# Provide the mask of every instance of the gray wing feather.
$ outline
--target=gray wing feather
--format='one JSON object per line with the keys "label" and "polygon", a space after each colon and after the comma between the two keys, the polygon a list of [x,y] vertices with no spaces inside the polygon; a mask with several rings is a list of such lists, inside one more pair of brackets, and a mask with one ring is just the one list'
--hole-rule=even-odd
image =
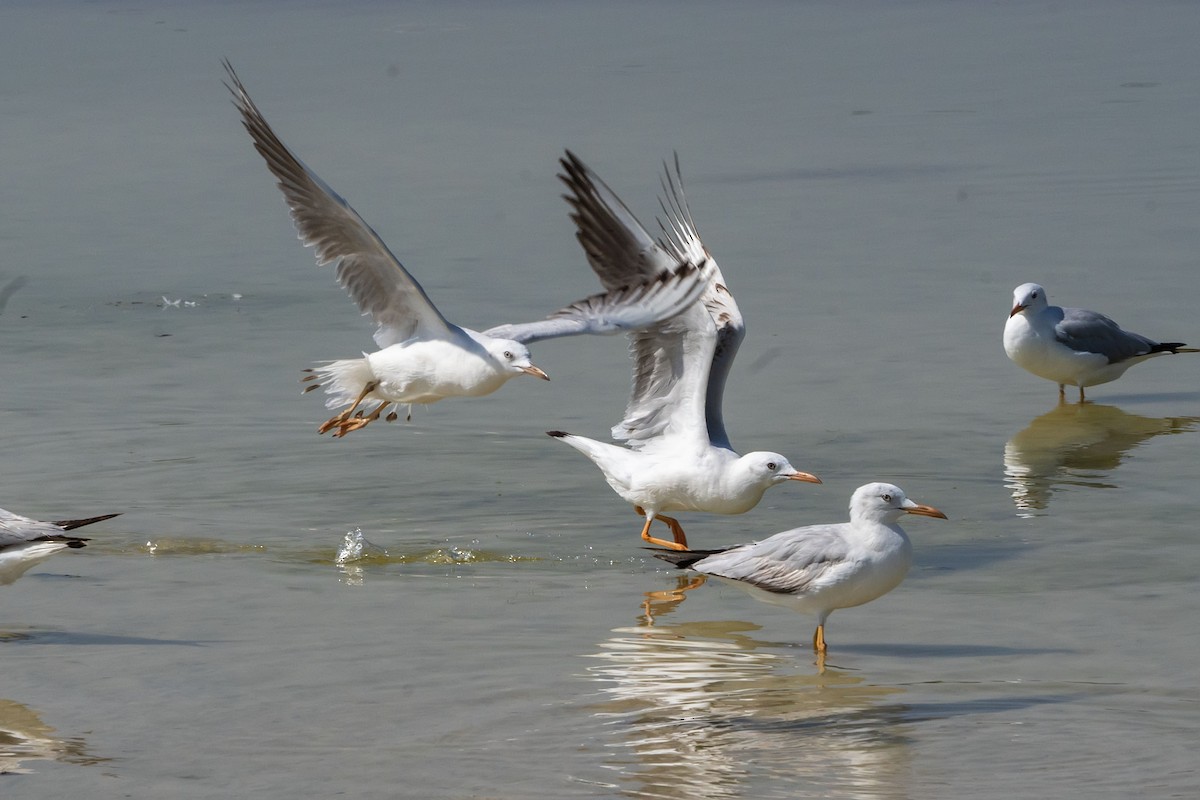
{"label": "gray wing feather", "polygon": [[420,332],[445,335],[452,327],[431,302],[420,285],[404,268],[378,236],[347,202],[288,150],[263,117],[228,61],[223,61],[231,83],[227,84],[245,127],[284,195],[300,238],[305,245],[314,248],[318,266],[337,261],[336,277],[365,315],[370,315],[379,326],[374,338],[381,348],[405,340]]}
{"label": "gray wing feather", "polygon": [[[564,197],[573,209],[571,217],[577,226],[577,238],[604,286],[625,285],[632,279],[643,281],[665,273],[673,273],[689,265],[702,266],[712,273],[699,302],[666,321],[630,333],[630,351],[634,366],[632,391],[622,421],[612,429],[612,437],[636,449],[665,435],[709,438],[704,409],[717,334],[715,323],[706,308],[720,270],[700,244],[680,191],[670,190],[668,202],[675,203],[678,211],[667,215],[674,232],[655,240],[616,194],[569,150],[561,162],[563,173],[559,176],[571,192]],[[672,188],[679,182],[668,176]]]}
{"label": "gray wing feather", "polygon": [[76,537],[65,536],[62,528],[50,522],[39,521],[0,509],[0,550],[17,545],[24,545],[30,542],[39,541],[69,540]]}
{"label": "gray wing feather", "polygon": [[812,526],[779,533],[762,541],[739,546],[699,561],[691,567],[703,573],[745,582],[767,591],[778,593],[803,594],[816,583],[825,584],[848,563],[848,549],[842,533],[843,524]]}
{"label": "gray wing feather", "polygon": [[1150,353],[1158,343],[1146,337],[1123,330],[1114,320],[1100,313],[1078,308],[1062,308],[1062,319],[1055,325],[1055,336],[1058,341],[1077,351],[1095,353],[1105,356],[1111,364]]}
{"label": "gray wing feather", "polygon": [[685,259],[678,259],[666,251],[645,229],[635,216],[613,191],[569,149],[560,161],[562,171],[558,176],[570,191],[564,198],[572,208],[571,218],[577,227],[576,237],[583,248],[589,263],[605,288],[610,290],[647,282],[677,271]]}
{"label": "gray wing feather", "polygon": [[678,154],[675,153],[674,172],[664,163],[663,197],[660,201],[666,218],[658,220],[663,233],[659,241],[662,246],[680,260],[706,260],[712,263],[715,276],[702,300],[717,330],[707,382],[705,411],[706,425],[710,441],[716,446],[732,449],[723,421],[723,396],[729,373],[738,350],[745,337],[744,319],[718,267],[699,237],[684,192]]}
{"label": "gray wing feather", "polygon": [[644,328],[675,316],[696,303],[704,292],[710,277],[706,269],[685,265],[675,273],[665,273],[657,279],[635,286],[629,286],[590,296],[555,312],[547,320],[500,325],[485,331],[486,335],[529,343],[549,338],[586,334],[607,334]]}

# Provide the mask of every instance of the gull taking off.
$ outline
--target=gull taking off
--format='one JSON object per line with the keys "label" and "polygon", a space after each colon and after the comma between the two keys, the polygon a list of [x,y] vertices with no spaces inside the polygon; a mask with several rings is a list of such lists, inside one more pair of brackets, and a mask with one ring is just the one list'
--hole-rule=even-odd
{"label": "gull taking off", "polygon": [[[307,392],[323,386],[327,394],[326,408],[346,408],[319,427],[320,434],[335,429],[339,438],[376,420],[392,405],[430,404],[447,397],[488,395],[515,376],[529,375],[548,380],[546,373],[532,364],[526,344],[543,339],[582,334],[605,334],[640,328],[666,318],[692,305],[704,290],[706,276],[699,268],[683,265],[651,280],[606,287],[609,291],[577,301],[541,321],[508,325],[480,332],[452,324],[437,309],[419,285],[354,209],[287,149],[262,116],[227,60],[228,86],[243,123],[283,193],[303,244],[314,248],[318,265],[336,262],[336,278],[362,310],[379,325],[373,337],[380,349],[359,358],[333,361],[309,370]],[[399,416],[394,409],[386,417],[390,422]],[[366,413],[364,404],[375,405]]]}
{"label": "gull taking off", "polygon": [[903,580],[911,564],[912,550],[910,539],[897,522],[904,513],[946,519],[945,515],[934,507],[915,503],[897,486],[885,483],[872,483],[857,488],[850,501],[850,522],[812,525],[781,532],[764,540],[723,549],[690,551],[655,550],[652,554],[675,565],[719,578],[748,590],[756,599],[818,616],[812,645],[819,654],[827,651],[823,625],[833,610],[863,605],[895,589]]}
{"label": "gull taking off", "polygon": [[[756,506],[768,488],[789,480],[820,483],[818,477],[796,470],[782,454],[753,451],[741,457],[731,446],[723,424],[722,397],[729,370],[744,334],[743,319],[720,271],[698,236],[684,196],[678,162],[666,171],[663,236],[656,242],[614,192],[570,151],[561,162],[578,239],[605,287],[636,269],[644,281],[691,266],[712,271],[703,297],[680,315],[630,334],[634,385],[622,421],[612,429],[612,437],[627,446],[614,445],[560,431],[547,432],[583,453],[601,470],[611,488],[646,518],[640,535],[646,542],[686,551],[686,535],[676,519],[663,515],[663,511],[698,511],[721,514],[741,514]],[[651,537],[648,531],[656,518],[671,528],[673,542]]]}
{"label": "gull taking off", "polygon": [[110,514],[90,518],[52,522],[35,520],[0,509],[0,586],[12,583],[34,565],[67,548],[82,548],[89,539],[65,535],[67,531],[119,516],[119,514]]}
{"label": "gull taking off", "polygon": [[1050,306],[1045,290],[1039,284],[1025,283],[1014,290],[1012,308],[1004,329],[1003,344],[1008,357],[1019,366],[1035,375],[1058,383],[1060,401],[1065,401],[1065,385],[1079,386],[1079,402],[1085,402],[1084,388],[1114,381],[1133,365],[1164,354],[1200,352],[1179,342],[1162,343],[1122,329],[1109,317],[1091,310]]}

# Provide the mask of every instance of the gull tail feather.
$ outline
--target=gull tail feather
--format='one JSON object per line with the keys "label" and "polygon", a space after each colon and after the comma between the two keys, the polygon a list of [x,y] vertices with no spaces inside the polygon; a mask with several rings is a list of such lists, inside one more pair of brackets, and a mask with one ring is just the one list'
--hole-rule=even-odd
{"label": "gull tail feather", "polygon": [[366,357],[355,359],[346,359],[329,362],[304,371],[310,374],[301,380],[307,383],[303,391],[308,392],[318,388],[323,388],[328,396],[325,402],[326,408],[333,409],[352,404],[361,396],[364,388],[376,378]]}

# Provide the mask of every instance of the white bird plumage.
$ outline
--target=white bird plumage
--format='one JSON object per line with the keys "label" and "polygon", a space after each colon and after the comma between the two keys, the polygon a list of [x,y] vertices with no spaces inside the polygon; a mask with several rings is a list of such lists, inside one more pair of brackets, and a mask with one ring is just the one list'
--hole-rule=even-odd
{"label": "white bird plumage", "polygon": [[88,518],[52,522],[36,520],[0,509],[0,586],[12,583],[34,565],[67,548],[82,548],[89,539],[66,535],[68,531],[115,517],[120,514],[111,514]]}
{"label": "white bird plumage", "polygon": [[[634,384],[622,421],[612,429],[612,438],[625,443],[623,447],[560,431],[547,432],[583,453],[600,468],[611,488],[646,517],[641,538],[661,546],[686,549],[686,537],[678,522],[661,511],[699,511],[721,514],[742,514],[755,506],[769,487],[791,480],[821,483],[815,476],[796,470],[782,454],[756,451],[742,456],[733,450],[724,426],[721,400],[730,368],[745,331],[742,317],[719,269],[698,236],[683,191],[677,158],[674,173],[666,168],[663,236],[656,241],[612,190],[570,151],[561,161],[579,241],[604,286],[626,279],[633,270],[645,280],[692,265],[707,267],[712,274],[703,297],[681,314],[630,334]],[[656,517],[672,529],[673,543],[649,536],[649,530]]]}
{"label": "white bird plumage", "polygon": [[[511,378],[526,374],[549,380],[545,372],[532,364],[526,344],[546,338],[633,330],[666,319],[693,304],[707,285],[703,268],[689,265],[648,279],[605,286],[608,291],[572,303],[540,321],[499,326],[480,332],[457,326],[442,316],[418,283],[354,209],[285,147],[253,102],[228,61],[224,61],[229,88],[244,125],[284,195],[302,242],[314,248],[318,265],[336,262],[336,277],[362,311],[379,325],[373,337],[380,349],[361,358],[333,361],[309,370],[307,391],[325,387],[328,409],[347,407],[318,428],[321,433],[337,428],[335,436],[343,436],[376,420],[390,406],[432,403],[448,397],[489,395]],[[378,404],[369,414],[359,409],[365,402]],[[394,410],[386,416],[389,421],[398,418]]]}
{"label": "white bird plumage", "polygon": [[716,577],[748,590],[756,599],[818,616],[812,644],[817,652],[825,652],[824,623],[833,610],[861,605],[883,596],[901,584],[911,565],[912,545],[898,521],[905,513],[946,519],[945,515],[934,507],[915,503],[897,486],[886,483],[870,483],[856,489],[849,504],[850,522],[814,525],[783,531],[763,540],[722,549],[684,552],[655,550],[653,555],[678,566]]}
{"label": "white bird plumage", "polygon": [[1050,306],[1044,287],[1034,283],[1025,283],[1014,289],[1012,306],[1004,328],[1003,342],[1006,354],[1015,363],[1032,374],[1058,383],[1060,401],[1065,399],[1065,385],[1078,386],[1080,403],[1085,401],[1084,388],[1113,381],[1134,365],[1155,357],[1170,353],[1200,352],[1179,342],[1164,343],[1124,330],[1112,319],[1100,313],[1079,308]]}

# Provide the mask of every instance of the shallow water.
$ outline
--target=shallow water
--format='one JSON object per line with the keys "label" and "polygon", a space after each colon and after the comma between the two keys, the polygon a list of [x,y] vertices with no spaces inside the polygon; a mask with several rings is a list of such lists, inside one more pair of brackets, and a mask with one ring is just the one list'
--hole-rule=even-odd
{"label": "shallow water", "polygon": [[[1091,392],[1092,406],[1057,408],[1055,388],[1008,363],[999,340],[1013,285],[1038,280],[1056,301],[1092,307],[1149,336],[1196,341],[1200,204],[1197,9],[1185,5],[705,4],[143,4],[7,5],[0,13],[0,136],[6,145],[0,208],[0,317],[5,508],[50,519],[117,511],[83,551],[55,557],[4,591],[0,630],[0,790],[17,797],[293,797],[538,798],[1189,796],[1198,785],[1193,748],[1199,734],[1195,531],[1200,360],[1163,357]],[[226,56],[286,142],[371,222],[450,318],[475,327],[538,317],[597,288],[574,241],[554,173],[562,147],[575,149],[647,222],[657,209],[658,163],[679,151],[693,212],[750,325],[726,403],[729,431],[741,450],[777,448],[826,484],[780,487],[743,517],[682,516],[694,544],[710,547],[843,516],[851,490],[870,479],[892,480],[951,520],[910,520],[916,565],[903,586],[877,603],[832,615],[828,669],[819,675],[808,646],[813,623],[714,582],[679,593],[679,578],[639,549],[639,520],[583,458],[542,435],[553,427],[601,437],[624,408],[629,368],[621,339],[543,342],[533,352],[553,382],[515,380],[491,398],[441,404],[335,442],[314,434],[325,409],[297,390],[301,367],[370,347],[370,326],[295,240],[284,206],[220,85]],[[346,533],[357,530],[381,550],[358,562],[334,563]]]}

